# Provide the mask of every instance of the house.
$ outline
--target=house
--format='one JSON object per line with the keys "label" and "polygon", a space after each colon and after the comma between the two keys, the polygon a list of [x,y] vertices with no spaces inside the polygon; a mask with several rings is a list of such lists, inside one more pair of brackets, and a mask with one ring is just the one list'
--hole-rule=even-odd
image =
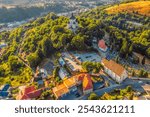
{"label": "house", "polygon": [[23,86],[21,87],[20,88],[20,89],[19,93],[16,98],[18,100],[26,100],[38,98],[42,93],[42,90],[40,89],[37,90],[35,87],[36,86]]}
{"label": "house", "polygon": [[0,89],[2,91],[8,91],[10,89],[10,85],[8,84],[3,85]]}
{"label": "house", "polygon": [[64,68],[60,68],[59,72],[58,73],[61,79],[65,79],[64,78],[69,76],[69,74]]}
{"label": "house", "polygon": [[46,78],[47,78],[48,74],[46,70],[42,68],[41,70],[40,68],[40,73],[43,79]]}
{"label": "house", "polygon": [[4,43],[1,43],[0,46],[1,49],[6,47],[8,45]]}
{"label": "house", "polygon": [[76,78],[77,84],[80,85],[81,85],[83,80],[85,76],[85,73],[83,73],[75,76]]}
{"label": "house", "polygon": [[150,65],[150,59],[148,59],[148,58],[139,53],[133,52],[133,58],[137,58],[138,59],[140,64],[142,64],[143,58],[145,57],[145,63],[146,65]]}
{"label": "house", "polygon": [[76,94],[74,93],[77,91],[77,87],[78,85],[82,85],[83,87],[83,93],[86,94],[87,94],[93,91],[93,86],[92,82],[91,77],[89,74],[83,73],[82,74],[76,75],[70,78],[64,80],[63,83],[53,88],[53,92],[56,98],[59,99],[63,97],[72,93]]}
{"label": "house", "polygon": [[82,85],[83,89],[83,93],[86,94],[91,93],[93,90],[93,86],[91,78],[92,77],[88,74],[86,74],[83,80],[83,84]]}
{"label": "house", "polygon": [[112,60],[103,59],[102,62],[101,62],[104,67],[104,71],[117,82],[120,83],[128,77],[127,71],[126,71],[124,67]]}
{"label": "house", "polygon": [[70,20],[68,24],[68,28],[74,32],[75,34],[75,30],[76,31],[78,27],[78,23],[76,17],[72,14],[70,18]]}
{"label": "house", "polygon": [[59,63],[62,67],[66,64],[62,57],[60,57],[58,61],[59,61]]}
{"label": "house", "polygon": [[0,89],[0,99],[5,99],[9,97],[10,97],[10,85],[8,84],[3,85]]}
{"label": "house", "polygon": [[57,99],[59,99],[71,93],[75,93],[73,92],[77,91],[76,83],[76,79],[74,77],[70,77],[72,78],[66,79],[64,80],[63,83],[53,88],[53,92]]}
{"label": "house", "polygon": [[47,78],[48,74],[46,70],[42,68],[41,69],[38,67],[37,66],[36,72],[34,76],[36,78],[40,78],[41,77],[43,79]]}
{"label": "house", "polygon": [[44,79],[45,81],[48,76],[48,74],[46,70],[45,69],[41,69],[38,67],[35,74],[33,80],[32,78],[32,82],[37,82],[37,83],[39,87],[44,86]]}
{"label": "house", "polygon": [[8,97],[9,96],[9,92],[4,91],[0,91],[0,99],[4,99]]}
{"label": "house", "polygon": [[64,96],[68,93],[69,93],[69,89],[63,84],[59,85],[55,87],[52,89],[54,94],[56,97],[58,99]]}
{"label": "house", "polygon": [[99,49],[104,52],[106,52],[108,48],[106,45],[104,40],[102,38],[100,41],[99,39],[98,45]]}
{"label": "house", "polygon": [[69,92],[73,92],[77,91],[76,82],[76,81],[75,77],[72,77],[63,81],[64,85],[71,91]]}
{"label": "house", "polygon": [[86,94],[87,94],[93,91],[93,84],[91,78],[91,76],[90,75],[86,73],[83,73],[75,76],[76,78],[77,85],[82,85],[83,89],[83,93]]}

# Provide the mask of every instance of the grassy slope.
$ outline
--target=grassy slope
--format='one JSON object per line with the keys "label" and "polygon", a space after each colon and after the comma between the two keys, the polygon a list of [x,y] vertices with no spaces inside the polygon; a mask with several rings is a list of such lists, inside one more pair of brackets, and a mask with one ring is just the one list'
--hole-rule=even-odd
{"label": "grassy slope", "polygon": [[118,5],[113,6],[106,9],[106,10],[109,14],[113,14],[124,11],[131,13],[134,11],[135,13],[137,11],[139,14],[144,15],[150,16],[150,1],[138,1],[136,2],[126,3]]}

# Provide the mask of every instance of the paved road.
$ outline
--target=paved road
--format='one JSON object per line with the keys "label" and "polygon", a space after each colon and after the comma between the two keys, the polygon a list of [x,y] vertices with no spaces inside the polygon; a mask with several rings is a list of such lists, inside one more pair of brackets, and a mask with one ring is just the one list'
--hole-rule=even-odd
{"label": "paved road", "polygon": [[135,77],[131,77],[131,79],[136,80],[141,80],[150,81],[150,78],[143,78]]}
{"label": "paved road", "polygon": [[99,75],[103,78],[104,78],[105,81],[108,81],[109,85],[111,86],[116,84],[117,83],[108,76],[104,75]]}
{"label": "paved road", "polygon": [[[99,96],[102,96],[105,92],[109,93],[113,91],[115,89],[123,89],[130,85],[131,87],[132,85],[132,88],[136,91],[140,92],[144,92],[144,89],[140,86],[143,84],[134,81],[130,82],[132,81],[130,79],[126,79],[128,80],[122,83],[123,84],[118,84],[112,85],[108,87],[101,89],[95,90],[94,93],[95,93]],[[86,94],[88,95],[85,95],[81,97],[78,98],[78,100],[87,100],[90,94]]]}

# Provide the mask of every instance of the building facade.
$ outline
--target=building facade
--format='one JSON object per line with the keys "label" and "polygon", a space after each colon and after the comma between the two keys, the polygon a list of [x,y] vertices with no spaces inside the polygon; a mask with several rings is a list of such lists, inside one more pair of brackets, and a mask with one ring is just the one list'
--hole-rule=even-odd
{"label": "building facade", "polygon": [[104,71],[113,79],[117,82],[120,83],[124,81],[128,76],[127,72],[124,67],[115,62],[116,61],[104,59],[102,60],[102,64],[104,67]]}
{"label": "building facade", "polygon": [[70,20],[68,24],[68,28],[74,32],[75,33],[78,28],[78,23],[76,17],[72,14],[70,18]]}

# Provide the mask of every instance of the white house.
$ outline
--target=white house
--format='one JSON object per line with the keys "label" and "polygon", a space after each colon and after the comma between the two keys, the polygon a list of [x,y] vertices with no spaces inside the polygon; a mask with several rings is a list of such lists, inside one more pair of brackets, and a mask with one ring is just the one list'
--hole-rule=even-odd
{"label": "white house", "polygon": [[103,59],[102,62],[103,67],[104,65],[104,71],[112,78],[117,82],[120,83],[128,77],[127,71],[126,71],[124,67],[112,60]]}
{"label": "white house", "polygon": [[78,27],[78,23],[76,17],[72,14],[70,18],[70,20],[68,24],[68,28],[74,32],[76,31]]}

